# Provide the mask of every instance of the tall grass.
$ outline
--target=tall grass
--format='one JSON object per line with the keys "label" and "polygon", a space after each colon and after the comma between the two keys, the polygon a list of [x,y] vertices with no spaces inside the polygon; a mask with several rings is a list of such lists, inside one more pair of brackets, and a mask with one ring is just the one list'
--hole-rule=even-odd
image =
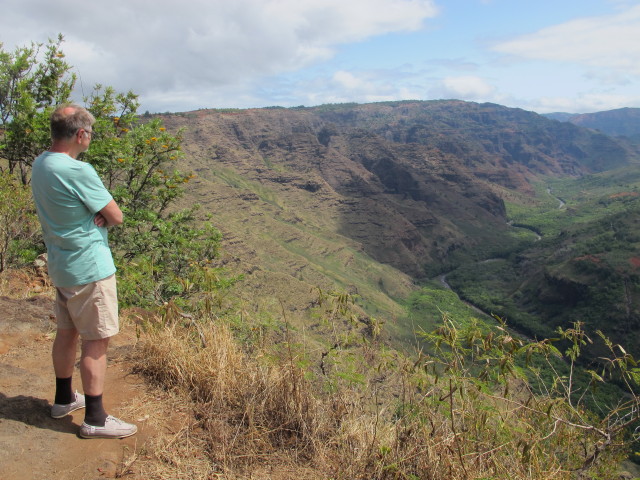
{"label": "tall grass", "polygon": [[[215,321],[180,317],[158,319],[145,333],[137,357],[138,369],[159,385],[183,396],[192,406],[194,426],[174,442],[200,443],[199,455],[207,458],[211,470],[200,478],[242,478],[423,479],[616,479],[618,462],[626,454],[628,426],[637,420],[638,398],[630,392],[629,399],[602,420],[575,402],[570,380],[556,377],[544,395],[535,394],[516,361],[521,355],[564,356],[548,342],[526,344],[510,336],[504,328],[490,329],[473,324],[460,329],[448,318],[428,337],[434,345],[434,355],[405,356],[382,345],[376,334],[348,321],[343,296],[341,301],[326,309],[331,330],[341,329],[324,351],[305,352],[304,339],[285,327],[270,338],[251,345],[238,342],[232,323],[219,318]],[[579,331],[564,336],[578,350],[583,337]],[[629,358],[618,355],[611,365],[625,365],[622,371],[631,372]],[[278,475],[278,467],[285,465],[287,475]],[[314,357],[311,363],[300,361],[305,357]],[[272,472],[263,478],[255,472]]]}

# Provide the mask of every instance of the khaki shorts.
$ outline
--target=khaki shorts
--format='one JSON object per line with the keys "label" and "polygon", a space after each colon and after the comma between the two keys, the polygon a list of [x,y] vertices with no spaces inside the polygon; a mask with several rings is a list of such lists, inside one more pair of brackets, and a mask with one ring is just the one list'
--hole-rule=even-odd
{"label": "khaki shorts", "polygon": [[97,340],[110,337],[118,333],[119,329],[116,279],[114,274],[104,279],[84,285],[69,287],[57,287],[57,296],[54,311],[56,315],[58,329],[76,329],[84,340]]}

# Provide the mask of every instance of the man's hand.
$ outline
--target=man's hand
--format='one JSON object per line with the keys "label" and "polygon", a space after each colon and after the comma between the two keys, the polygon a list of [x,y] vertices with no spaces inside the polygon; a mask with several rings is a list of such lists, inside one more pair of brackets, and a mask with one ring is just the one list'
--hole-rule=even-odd
{"label": "man's hand", "polygon": [[94,216],[94,224],[98,226],[99,227],[107,227],[108,223],[104,216],[99,212]]}

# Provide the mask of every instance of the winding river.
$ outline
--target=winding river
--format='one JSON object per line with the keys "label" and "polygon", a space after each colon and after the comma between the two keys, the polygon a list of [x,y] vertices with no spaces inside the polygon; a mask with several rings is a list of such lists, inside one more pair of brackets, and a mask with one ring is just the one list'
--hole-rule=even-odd
{"label": "winding river", "polygon": [[[455,291],[447,281],[447,277],[451,271],[438,276],[437,281],[445,288],[452,291],[457,294]],[[562,209],[566,207],[566,203],[560,198],[553,195],[552,190],[549,186],[546,190],[548,194],[558,201],[558,209]],[[506,223],[514,228],[519,228],[527,230],[533,233],[536,237],[536,242],[542,239],[541,235],[537,232],[524,226],[513,226],[511,220]],[[475,305],[472,304],[465,300],[459,299],[465,304],[481,314],[491,317],[491,314],[484,311]],[[478,263],[487,263],[500,260],[499,258],[492,258],[490,259],[483,260]]]}

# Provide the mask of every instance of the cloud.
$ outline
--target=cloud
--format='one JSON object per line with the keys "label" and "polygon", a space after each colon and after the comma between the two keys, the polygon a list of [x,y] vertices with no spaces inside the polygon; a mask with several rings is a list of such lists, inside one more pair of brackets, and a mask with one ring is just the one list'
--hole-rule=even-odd
{"label": "cloud", "polygon": [[558,97],[549,97],[547,96],[536,99],[535,103],[530,108],[540,113],[559,112],[570,112],[583,113],[596,112],[617,109],[640,104],[640,95],[609,94],[605,93],[590,93],[578,95],[574,98]]}
{"label": "cloud", "polygon": [[353,73],[345,71],[338,71],[334,73],[333,78],[334,82],[344,89],[350,90],[354,90],[356,89],[361,90],[364,88],[369,88],[369,85],[363,80],[355,76]]}
{"label": "cloud", "polygon": [[[586,67],[591,75],[601,69],[613,70],[619,73],[640,77],[640,4],[621,10],[615,14],[605,16],[582,18],[542,29],[536,32],[494,45],[493,51],[526,59],[573,63]],[[612,75],[607,74],[607,78],[611,79]]]}
{"label": "cloud", "polygon": [[480,77],[474,76],[456,76],[454,77],[446,77],[442,79],[439,85],[434,90],[438,92],[441,97],[446,98],[471,99],[487,99],[493,95],[495,89],[487,81]]}
{"label": "cloud", "polygon": [[479,68],[478,62],[472,61],[468,59],[464,58],[436,58],[428,61],[429,68],[443,68],[450,71],[469,72],[477,71]]}
{"label": "cloud", "polygon": [[[329,75],[318,75],[307,78],[297,78],[295,82],[283,88],[279,86],[274,90],[287,91],[296,99],[297,103],[309,106],[325,103],[343,103],[352,102],[363,103],[422,98],[425,90],[420,86],[420,76],[401,67],[396,69],[384,69],[355,71],[339,70]],[[293,105],[289,99],[282,99],[284,104]]]}
{"label": "cloud", "polygon": [[[552,9],[553,0],[519,8],[519,17],[513,17],[514,10],[495,0],[473,0],[472,18],[436,8],[436,0],[193,0],[185,3],[166,0],[113,0],[107,4],[66,0],[4,0],[0,20],[0,40],[7,49],[65,35],[64,51],[79,78],[80,92],[86,95],[96,83],[113,86],[119,91],[131,90],[140,95],[143,111],[182,111],[200,108],[314,105],[331,102],[362,102],[403,99],[452,98],[508,104],[512,106],[562,105],[561,96],[571,97],[579,105],[597,105],[609,99],[617,105],[624,97],[635,103],[640,67],[640,6],[636,0],[606,0],[612,13],[598,17],[582,13],[588,8],[578,4],[562,9]],[[486,38],[521,30],[528,8],[542,9],[551,26],[497,43],[488,51]],[[552,18],[576,11],[582,17],[562,24]],[[441,18],[430,26],[428,21],[441,14]],[[495,53],[499,53],[501,62],[495,62]]]}
{"label": "cloud", "polygon": [[[165,93],[169,96],[182,97],[189,96],[186,92],[209,92],[214,89],[254,81],[262,77],[293,71],[331,58],[340,45],[394,32],[410,32],[420,29],[426,19],[437,14],[433,0],[194,0],[188,2],[137,0],[114,0],[106,4],[87,2],[81,4],[67,0],[6,0],[3,6],[3,18],[0,22],[4,40],[13,40],[16,45],[23,45],[32,40],[41,42],[62,33],[66,40],[63,48],[70,63],[76,67],[86,89],[97,83],[112,85],[120,90],[134,90],[144,98],[148,93],[158,100]],[[59,25],[61,32],[52,29]]]}

